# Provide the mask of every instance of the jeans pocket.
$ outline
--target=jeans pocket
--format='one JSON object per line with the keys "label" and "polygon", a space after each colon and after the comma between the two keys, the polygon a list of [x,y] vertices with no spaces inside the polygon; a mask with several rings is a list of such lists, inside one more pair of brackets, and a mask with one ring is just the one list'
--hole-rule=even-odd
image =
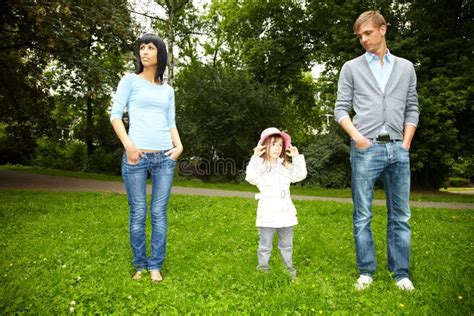
{"label": "jeans pocket", "polygon": [[399,144],[400,149],[406,152],[409,152],[410,151],[409,147],[408,149],[402,146],[402,143]]}
{"label": "jeans pocket", "polygon": [[178,161],[176,160],[171,158],[171,155],[165,155],[167,159],[167,160],[171,161],[175,163]]}
{"label": "jeans pocket", "polygon": [[355,145],[355,143],[353,146],[356,151],[361,153],[366,152],[373,147],[373,143],[369,143],[371,144],[367,147],[363,148],[357,148]]}
{"label": "jeans pocket", "polygon": [[129,163],[128,160],[126,153],[123,154],[122,163],[128,166],[132,166],[131,167],[139,165],[141,161],[144,158],[140,157],[139,157],[136,163]]}

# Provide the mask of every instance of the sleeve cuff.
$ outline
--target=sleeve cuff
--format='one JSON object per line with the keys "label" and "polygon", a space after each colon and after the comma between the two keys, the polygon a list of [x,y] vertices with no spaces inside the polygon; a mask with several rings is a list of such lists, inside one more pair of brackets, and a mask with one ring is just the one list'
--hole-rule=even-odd
{"label": "sleeve cuff", "polygon": [[118,115],[111,115],[110,118],[110,122],[115,121],[113,120],[120,119],[121,121],[122,117]]}
{"label": "sleeve cuff", "polygon": [[304,156],[303,154],[299,154],[298,156],[292,158],[293,163],[302,163],[304,160]]}
{"label": "sleeve cuff", "polygon": [[346,118],[350,118],[350,117],[346,115],[341,117],[337,120],[338,124],[340,124],[341,121]]}

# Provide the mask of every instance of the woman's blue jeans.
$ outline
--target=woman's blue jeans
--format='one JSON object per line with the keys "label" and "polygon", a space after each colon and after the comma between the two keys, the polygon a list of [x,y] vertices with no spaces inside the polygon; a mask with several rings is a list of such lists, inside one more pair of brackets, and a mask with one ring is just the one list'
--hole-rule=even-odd
{"label": "woman's blue jeans", "polygon": [[[127,161],[125,152],[122,159],[122,173],[127,193],[130,212],[130,220],[129,224],[130,236],[130,241],[133,252],[133,264],[138,272],[144,269],[153,270],[161,270],[166,254],[167,214],[167,205],[171,190],[174,170],[176,162],[166,155],[164,155],[165,150],[160,152],[146,153],[139,160],[137,164],[131,165]],[[150,257],[147,258],[146,249],[146,235],[145,231],[147,210],[146,199],[146,183],[149,174],[152,182],[151,205],[151,246]]]}
{"label": "woman's blue jeans", "polygon": [[355,243],[357,263],[360,274],[373,276],[376,269],[376,262],[373,237],[371,229],[373,190],[376,179],[381,175],[386,195],[387,213],[387,246],[388,268],[393,273],[396,281],[409,276],[410,244],[411,232],[409,222],[411,214],[409,205],[410,183],[410,171],[409,152],[401,146],[401,141],[384,143],[373,143],[368,149],[357,149],[353,142],[351,148],[352,186],[352,196],[354,205],[353,220],[353,228]]}

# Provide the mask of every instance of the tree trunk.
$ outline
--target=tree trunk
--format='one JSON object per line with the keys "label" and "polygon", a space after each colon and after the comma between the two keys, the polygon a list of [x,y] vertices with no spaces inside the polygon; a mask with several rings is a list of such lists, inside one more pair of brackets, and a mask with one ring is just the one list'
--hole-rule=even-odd
{"label": "tree trunk", "polygon": [[187,4],[189,3],[189,0],[155,0],[157,4],[164,8],[167,13],[168,17],[168,35],[167,33],[168,41],[168,58],[167,62],[168,72],[168,84],[172,86],[174,85],[174,58],[173,51],[175,31],[174,28],[174,21],[176,13],[180,10]]}
{"label": "tree trunk", "polygon": [[167,62],[168,72],[168,84],[171,86],[175,85],[174,84],[174,58],[173,54],[174,38],[174,26],[173,26],[175,10],[175,6],[174,1],[170,8],[169,6],[168,21],[168,58]]}
{"label": "tree trunk", "polygon": [[94,128],[93,123],[92,96],[93,90],[89,89],[87,98],[86,121],[86,131],[85,140],[87,149],[88,157],[89,157],[93,154],[94,150],[93,143],[93,134]]}

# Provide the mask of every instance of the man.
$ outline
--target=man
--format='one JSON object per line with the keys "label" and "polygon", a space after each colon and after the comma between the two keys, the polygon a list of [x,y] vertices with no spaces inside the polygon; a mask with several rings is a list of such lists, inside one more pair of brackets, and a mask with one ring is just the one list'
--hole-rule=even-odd
{"label": "man", "polygon": [[[388,223],[387,228],[387,246],[388,266],[394,277],[398,288],[411,292],[415,288],[409,278],[410,236],[410,226],[408,222],[411,215],[409,206],[410,176],[409,150],[419,118],[418,101],[416,90],[416,74],[412,63],[404,59],[392,55],[387,48],[385,37],[387,30],[387,25],[382,15],[377,11],[366,11],[359,16],[354,25],[354,32],[367,53],[345,63],[341,70],[334,113],[336,120],[351,138],[352,197],[354,206],[353,219],[353,226],[357,264],[360,276],[355,285],[356,289],[363,290],[373,282],[376,266],[374,243],[371,230],[373,189],[376,179],[381,175],[386,195]],[[351,121],[349,114],[353,107],[355,115]]]}

